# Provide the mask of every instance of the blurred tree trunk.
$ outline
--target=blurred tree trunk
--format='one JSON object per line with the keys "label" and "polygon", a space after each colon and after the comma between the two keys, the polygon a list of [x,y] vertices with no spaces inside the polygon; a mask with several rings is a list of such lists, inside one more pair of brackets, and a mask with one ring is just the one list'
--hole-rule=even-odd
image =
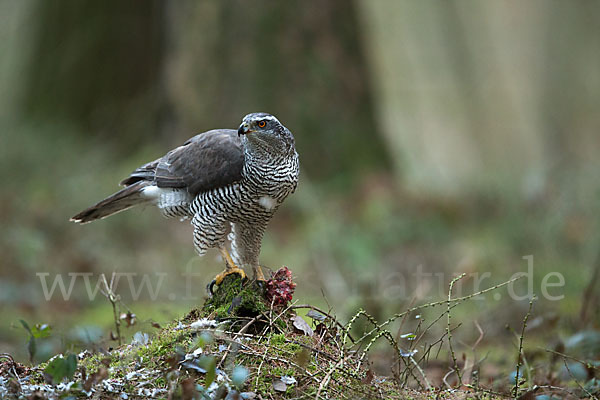
{"label": "blurred tree trunk", "polygon": [[163,49],[164,26],[161,22],[165,4],[160,0],[144,1],[140,0],[130,1],[110,0],[94,1],[64,0],[60,1],[38,1],[34,3],[29,23],[34,33],[32,50],[28,67],[25,94],[22,106],[24,116],[48,123],[65,123],[73,125],[82,135],[95,136],[103,140],[113,137],[119,140],[120,147],[128,147],[129,140],[152,135],[160,125],[160,120],[165,107],[163,99],[161,74]]}
{"label": "blurred tree trunk", "polygon": [[31,31],[20,29],[26,23],[33,7],[33,0],[23,0],[21,1],[0,1],[0,120],[3,125],[13,121],[19,111],[18,104],[23,95],[23,70],[28,62],[27,54],[30,50],[27,45],[33,41]]}
{"label": "blurred tree trunk", "polygon": [[178,131],[187,132],[224,126],[236,128],[242,116],[249,112],[266,111],[275,114],[294,132],[304,171],[316,178],[323,177],[352,180],[356,173],[388,166],[386,153],[376,127],[367,76],[366,61],[361,51],[354,6],[345,0],[323,2],[318,0],[270,1],[180,1],[168,3],[168,48],[166,72],[168,92],[177,114],[175,119],[181,123]]}
{"label": "blurred tree trunk", "polygon": [[459,195],[470,189],[480,189],[498,180],[519,189],[525,187],[529,190],[549,175],[557,157],[570,157],[571,164],[582,154],[566,156],[564,143],[574,143],[585,153],[599,157],[598,113],[592,112],[600,92],[598,85],[600,25],[598,3],[588,2],[533,1],[523,2],[512,0],[494,2],[460,1],[453,2],[384,0],[380,1],[357,0],[375,87],[377,111],[387,143],[393,152],[397,170],[407,187],[417,191],[446,196]]}
{"label": "blurred tree trunk", "polygon": [[543,129],[547,134],[552,166],[554,170],[559,171],[574,165],[580,167],[585,165],[592,166],[597,175],[597,164],[600,157],[600,115],[597,108],[600,103],[600,3],[596,1],[580,1],[573,2],[552,1],[549,5],[541,45],[545,59],[539,96],[543,118]]}

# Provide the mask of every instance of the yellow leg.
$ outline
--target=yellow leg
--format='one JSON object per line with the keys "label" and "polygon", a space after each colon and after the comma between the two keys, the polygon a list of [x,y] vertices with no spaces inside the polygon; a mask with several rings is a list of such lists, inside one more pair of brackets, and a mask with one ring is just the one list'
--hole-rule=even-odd
{"label": "yellow leg", "polygon": [[266,281],[266,280],[262,271],[261,267],[258,264],[257,266],[253,266],[254,276],[255,280],[260,281]]}
{"label": "yellow leg", "polygon": [[244,280],[246,277],[244,270],[236,266],[233,260],[227,251],[224,247],[219,249],[224,260],[226,264],[226,269],[215,277],[214,283],[219,286],[223,280],[226,276],[234,273],[238,273]]}

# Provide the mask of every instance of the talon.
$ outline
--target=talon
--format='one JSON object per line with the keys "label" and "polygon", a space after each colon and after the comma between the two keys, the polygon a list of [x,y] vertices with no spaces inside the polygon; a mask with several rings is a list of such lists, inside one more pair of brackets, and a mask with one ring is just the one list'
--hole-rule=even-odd
{"label": "talon", "polygon": [[215,285],[219,286],[222,282],[226,276],[236,273],[240,275],[242,281],[246,280],[247,278],[245,271],[237,266],[235,264],[233,260],[225,248],[219,248],[221,254],[226,263],[226,269],[215,277],[215,279],[209,284],[208,288],[211,295],[215,293],[213,290]]}
{"label": "talon", "polygon": [[207,286],[207,290],[211,298],[214,294],[214,290],[213,290],[216,283],[216,281],[214,278]]}
{"label": "talon", "polygon": [[231,267],[233,268],[228,268],[224,271],[216,276],[214,280],[213,281],[217,286],[221,284],[225,277],[231,274],[238,273],[244,281],[247,277],[243,269],[242,269],[238,267]]}
{"label": "talon", "polygon": [[266,283],[266,279],[262,271],[262,269],[261,267],[257,265],[258,266],[253,266],[254,276],[254,280],[258,282],[260,281],[264,283],[265,281]]}

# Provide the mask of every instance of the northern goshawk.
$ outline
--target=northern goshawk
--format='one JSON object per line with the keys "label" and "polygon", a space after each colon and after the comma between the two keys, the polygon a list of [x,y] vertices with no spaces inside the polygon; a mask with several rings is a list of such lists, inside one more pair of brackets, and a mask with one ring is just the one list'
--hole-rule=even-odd
{"label": "northern goshawk", "polygon": [[[259,265],[259,256],[262,238],[268,223],[283,200],[296,189],[299,173],[299,162],[292,133],[275,117],[266,113],[253,113],[245,116],[238,130],[217,129],[198,134],[160,158],[138,168],[127,178],[121,182],[124,188],[71,218],[75,222],[83,224],[103,218],[140,204],[155,204],[166,217],[190,218],[194,229],[194,245],[199,255],[203,255],[208,248],[219,248],[227,268],[212,281],[218,285],[226,275],[236,272],[245,277],[243,267],[252,266],[256,280],[265,280]],[[226,249],[227,236],[231,243],[231,256]]]}

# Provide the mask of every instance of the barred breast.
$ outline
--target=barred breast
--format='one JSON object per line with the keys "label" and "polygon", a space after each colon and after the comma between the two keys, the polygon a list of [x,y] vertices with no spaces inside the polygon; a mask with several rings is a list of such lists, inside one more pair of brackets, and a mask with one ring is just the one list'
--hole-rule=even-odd
{"label": "barred breast", "polygon": [[197,252],[202,255],[209,248],[219,247],[224,245],[228,233],[231,229],[230,239],[232,246],[232,258],[242,265],[250,264],[257,265],[263,235],[268,223],[281,203],[295,190],[298,180],[299,168],[297,155],[286,159],[268,160],[271,162],[247,162],[244,167],[243,177],[240,182],[199,194],[192,202],[189,208],[193,216],[192,223],[194,227],[194,242]]}

